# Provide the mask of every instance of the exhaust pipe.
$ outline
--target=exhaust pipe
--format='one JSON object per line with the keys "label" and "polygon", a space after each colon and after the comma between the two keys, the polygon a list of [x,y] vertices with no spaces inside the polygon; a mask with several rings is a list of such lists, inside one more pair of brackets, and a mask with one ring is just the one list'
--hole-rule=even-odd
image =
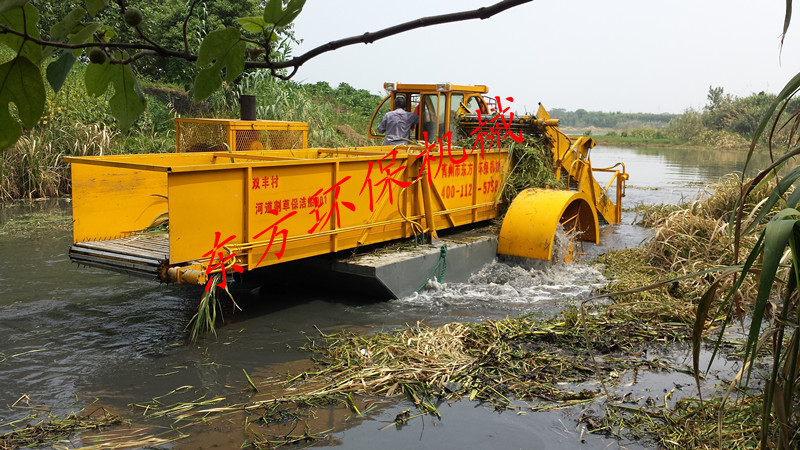
{"label": "exhaust pipe", "polygon": [[256,121],[256,95],[241,95],[239,99],[240,101],[240,119],[247,121]]}

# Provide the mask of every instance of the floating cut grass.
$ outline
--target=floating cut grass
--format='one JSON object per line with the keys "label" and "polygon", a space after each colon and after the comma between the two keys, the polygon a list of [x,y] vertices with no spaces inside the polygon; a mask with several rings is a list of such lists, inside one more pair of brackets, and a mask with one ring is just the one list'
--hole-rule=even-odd
{"label": "floating cut grass", "polygon": [[[259,392],[282,392],[282,395],[238,405],[210,407],[208,400],[168,406],[157,403],[143,406],[150,416],[167,416],[179,420],[203,420],[237,411],[262,412],[264,417],[272,417],[287,408],[312,407],[339,402],[358,415],[365,413],[354,403],[354,397],[407,396],[423,414],[440,415],[435,405],[438,400],[466,398],[488,402],[501,410],[509,407],[512,399],[553,402],[565,406],[591,401],[598,393],[590,390],[573,391],[568,387],[599,377],[611,379],[611,374],[641,368],[663,368],[663,362],[646,359],[642,351],[648,343],[681,341],[688,338],[690,328],[685,324],[659,324],[642,320],[635,321],[622,314],[603,314],[601,308],[587,318],[588,330],[582,327],[574,307],[558,318],[541,322],[528,318],[512,318],[475,324],[453,323],[434,328],[423,325],[362,337],[346,331],[322,336],[320,342],[312,341],[305,348],[319,355],[315,369],[292,376],[288,381],[271,380],[257,384]],[[588,351],[615,355],[596,366],[590,363]]]}
{"label": "floating cut grass", "polygon": [[102,416],[90,415],[78,415],[72,414],[63,419],[57,419],[51,418],[15,431],[10,432],[0,435],[0,449],[5,450],[55,443],[81,431],[96,430],[109,426],[127,423],[125,420],[116,415],[104,412]]}
{"label": "floating cut grass", "polygon": [[15,238],[25,238],[42,233],[51,233],[55,230],[67,231],[71,230],[72,222],[71,215],[63,208],[53,206],[63,204],[61,203],[56,204],[52,203],[43,204],[37,203],[25,203],[26,208],[20,213],[15,213],[5,222],[0,222],[0,236],[9,236]]}
{"label": "floating cut grass", "polygon": [[654,441],[659,448],[680,450],[687,449],[750,449],[758,447],[759,439],[760,402],[757,398],[745,397],[742,403],[735,406],[723,404],[719,397],[705,401],[689,398],[678,400],[673,408],[668,408],[663,405],[643,407],[612,403],[606,408],[603,417],[585,417],[581,420],[586,422],[593,433],[601,433],[621,439],[625,438],[646,439]]}
{"label": "floating cut grass", "polygon": [[195,314],[192,318],[187,326],[191,331],[191,340],[196,341],[199,336],[205,333],[210,332],[216,335],[215,325],[217,318],[217,310],[222,316],[222,309],[218,297],[220,291],[225,292],[235,308],[240,309],[229,290],[227,284],[223,289],[217,286],[222,280],[222,273],[217,273],[212,276],[209,290],[204,292]]}

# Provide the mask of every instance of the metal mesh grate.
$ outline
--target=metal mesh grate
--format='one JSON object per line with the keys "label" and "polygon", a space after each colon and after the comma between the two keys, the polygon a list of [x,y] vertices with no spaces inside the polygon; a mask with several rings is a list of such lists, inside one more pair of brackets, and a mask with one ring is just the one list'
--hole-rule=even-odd
{"label": "metal mesh grate", "polygon": [[201,123],[180,121],[177,128],[178,134],[178,152],[196,152],[219,151],[227,151],[224,144],[226,141],[226,134],[225,125],[221,123]]}
{"label": "metal mesh grate", "polygon": [[240,151],[267,150],[274,149],[297,149],[303,147],[303,131],[297,130],[260,130],[235,130],[236,150]]}
{"label": "metal mesh grate", "polygon": [[[243,121],[207,119],[176,119],[176,127],[178,152],[200,152],[233,150],[238,151],[254,151],[280,149],[297,149],[306,148],[307,124],[290,122],[270,121],[247,122]],[[229,142],[230,135],[234,142]]]}

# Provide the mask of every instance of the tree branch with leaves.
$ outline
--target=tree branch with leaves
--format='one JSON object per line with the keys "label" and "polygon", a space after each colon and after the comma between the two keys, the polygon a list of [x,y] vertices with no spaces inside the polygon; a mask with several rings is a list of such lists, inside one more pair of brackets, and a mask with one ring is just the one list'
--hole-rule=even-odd
{"label": "tree branch with leaves", "polygon": [[[199,9],[200,0],[192,0],[182,18],[180,44],[172,48],[150,35],[143,25],[143,12],[121,0],[85,0],[85,7],[75,7],[61,17],[48,17],[46,23],[54,23],[49,30],[39,29],[40,11],[31,0],[0,0],[0,46],[8,46],[15,54],[13,59],[0,65],[0,150],[13,145],[22,134],[22,126],[30,128],[36,125],[44,112],[45,98],[44,78],[57,93],[76,63],[89,64],[84,76],[87,94],[97,96],[105,95],[111,85],[114,93],[109,100],[110,111],[122,129],[130,127],[144,111],[145,100],[137,82],[135,69],[139,63],[150,58],[165,58],[195,63],[196,71],[191,89],[195,102],[208,98],[225,83],[233,83],[245,69],[268,69],[272,75],[284,79],[292,78],[302,65],[320,55],[343,47],[362,43],[367,44],[412,30],[443,24],[476,19],[484,20],[509,9],[534,0],[504,0],[478,9],[419,18],[379,30],[328,42],[296,57],[283,59],[275,50],[292,38],[291,26],[303,9],[306,0],[267,0],[260,15],[236,18],[236,25],[221,27],[204,35],[196,53],[190,43],[189,23]],[[12,115],[10,103],[16,104],[16,113]],[[45,66],[45,78],[40,72]]]}

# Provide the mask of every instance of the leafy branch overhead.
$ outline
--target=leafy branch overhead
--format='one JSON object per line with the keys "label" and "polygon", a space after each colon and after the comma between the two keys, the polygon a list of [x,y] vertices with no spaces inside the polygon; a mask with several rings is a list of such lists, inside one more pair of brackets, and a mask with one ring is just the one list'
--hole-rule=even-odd
{"label": "leafy branch overhead", "polygon": [[[85,0],[84,7],[69,8],[62,4],[27,0],[0,0],[0,47],[10,48],[15,57],[0,66],[0,150],[13,145],[22,134],[22,126],[30,128],[36,125],[44,114],[45,78],[52,89],[58,91],[76,64],[89,64],[85,75],[87,94],[100,96],[113,89],[109,102],[111,112],[123,130],[133,125],[144,110],[144,101],[135,76],[143,70],[164,71],[164,61],[176,60],[195,63],[193,93],[195,102],[207,98],[222,86],[223,82],[233,83],[245,69],[267,69],[273,76],[290,79],[305,62],[324,53],[359,43],[371,43],[403,32],[435,25],[473,19],[486,19],[505,10],[534,0],[503,0],[489,6],[467,11],[420,18],[383,29],[329,42],[290,59],[277,49],[293,39],[292,24],[304,8],[306,0],[270,0],[260,3],[253,0],[191,0],[186,4],[172,0],[162,2],[179,4],[180,13],[162,23],[177,24],[180,29],[179,41],[166,39],[163,28],[174,30],[174,26],[157,26],[149,22],[162,5],[142,4],[142,10],[128,4],[127,0]],[[219,7],[237,15],[244,12],[248,15],[224,23],[209,13],[209,5]],[[191,30],[194,22],[218,24],[215,30]],[[259,16],[251,15],[262,7],[264,12]]]}
{"label": "leafy branch overhead", "polygon": [[197,67],[205,67],[200,70],[195,78],[194,93],[195,101],[206,99],[222,85],[221,71],[225,72],[225,81],[232,82],[241,74],[245,66],[244,52],[245,44],[238,29],[230,27],[225,29],[212,32],[204,39],[199,52],[197,62]]}

